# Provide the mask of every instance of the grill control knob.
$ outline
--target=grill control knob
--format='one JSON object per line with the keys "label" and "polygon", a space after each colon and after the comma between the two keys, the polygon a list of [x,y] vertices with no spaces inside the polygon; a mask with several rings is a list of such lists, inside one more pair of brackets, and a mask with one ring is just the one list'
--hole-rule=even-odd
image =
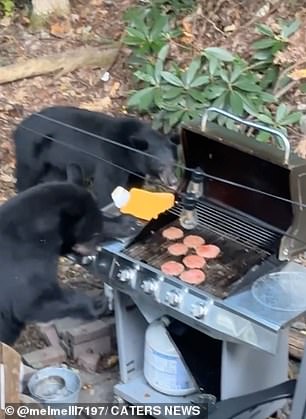
{"label": "grill control knob", "polygon": [[207,309],[205,305],[201,304],[194,304],[191,309],[191,312],[194,318],[195,317],[196,319],[200,319],[202,318],[206,315]]}
{"label": "grill control knob", "polygon": [[129,268],[121,270],[118,274],[118,278],[120,281],[125,283],[126,282],[130,281],[134,279],[136,274],[136,270]]}
{"label": "grill control knob", "polygon": [[179,305],[181,300],[181,298],[179,294],[175,291],[169,291],[166,295],[166,300],[169,304],[170,305],[174,307]]}
{"label": "grill control knob", "polygon": [[153,280],[149,279],[147,280],[143,280],[141,284],[141,287],[144,293],[147,294],[153,294],[156,288],[156,284]]}

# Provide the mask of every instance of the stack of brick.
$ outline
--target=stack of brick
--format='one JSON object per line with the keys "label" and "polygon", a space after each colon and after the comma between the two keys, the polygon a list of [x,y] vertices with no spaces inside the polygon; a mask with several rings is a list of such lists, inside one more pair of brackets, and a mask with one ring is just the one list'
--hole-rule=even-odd
{"label": "stack of brick", "polygon": [[64,363],[69,359],[77,362],[80,367],[90,372],[96,371],[97,365],[101,356],[107,355],[113,352],[115,341],[115,324],[113,316],[99,320],[85,323],[79,320],[69,318],[58,320],[52,324],[39,325],[40,332],[43,336],[48,346],[43,349],[37,350],[23,356],[24,362],[34,368],[41,368],[52,365],[58,365]]}

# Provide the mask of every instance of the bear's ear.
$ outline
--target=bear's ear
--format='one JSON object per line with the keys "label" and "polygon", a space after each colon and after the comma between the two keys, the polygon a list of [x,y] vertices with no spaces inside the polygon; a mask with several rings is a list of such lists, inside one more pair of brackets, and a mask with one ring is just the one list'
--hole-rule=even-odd
{"label": "bear's ear", "polygon": [[147,151],[149,147],[147,140],[142,137],[134,136],[130,136],[130,143],[131,147],[141,151]]}

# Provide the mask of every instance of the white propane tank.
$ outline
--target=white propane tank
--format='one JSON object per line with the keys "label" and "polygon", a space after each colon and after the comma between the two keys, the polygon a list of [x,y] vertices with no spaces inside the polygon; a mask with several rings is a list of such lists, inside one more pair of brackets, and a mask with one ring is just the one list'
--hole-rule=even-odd
{"label": "white propane tank", "polygon": [[184,365],[179,354],[168,336],[165,326],[169,324],[169,319],[163,318],[150,324],[146,331],[145,338],[144,369],[144,376],[150,386],[161,393],[174,396],[182,396],[191,394],[197,391],[193,378]]}

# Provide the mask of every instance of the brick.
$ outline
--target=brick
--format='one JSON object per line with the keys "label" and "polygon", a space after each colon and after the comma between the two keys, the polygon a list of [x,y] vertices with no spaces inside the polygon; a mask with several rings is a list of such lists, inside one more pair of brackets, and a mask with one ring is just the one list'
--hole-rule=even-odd
{"label": "brick", "polygon": [[103,319],[84,324],[74,328],[67,332],[66,337],[70,345],[80,344],[81,343],[86,342],[103,337],[108,336],[112,336],[114,327],[114,321],[110,321],[107,317],[107,319]]}
{"label": "brick", "polygon": [[87,322],[82,319],[73,318],[69,317],[67,317],[62,319],[56,320],[53,323],[57,332],[57,333],[61,338],[65,335],[67,331],[86,323]]}
{"label": "brick", "polygon": [[34,351],[30,353],[23,355],[24,361],[29,365],[34,368],[42,368],[47,366],[60,364],[66,360],[66,353],[62,348],[58,347],[51,347],[51,346],[44,349]]}
{"label": "brick", "polygon": [[60,342],[59,337],[53,324],[39,324],[38,327],[40,332],[44,338],[50,346],[58,347],[60,346]]}
{"label": "brick", "polygon": [[72,357],[74,360],[78,359],[81,355],[85,353],[106,354],[110,353],[112,348],[111,345],[111,340],[110,336],[104,336],[104,337],[89,341],[90,342],[84,342],[77,345],[72,345],[71,348],[71,353]]}
{"label": "brick", "polygon": [[100,355],[96,353],[89,353],[85,352],[85,353],[80,354],[77,361],[79,366],[80,367],[84,370],[88,372],[95,372],[97,368],[98,363],[100,358]]}

